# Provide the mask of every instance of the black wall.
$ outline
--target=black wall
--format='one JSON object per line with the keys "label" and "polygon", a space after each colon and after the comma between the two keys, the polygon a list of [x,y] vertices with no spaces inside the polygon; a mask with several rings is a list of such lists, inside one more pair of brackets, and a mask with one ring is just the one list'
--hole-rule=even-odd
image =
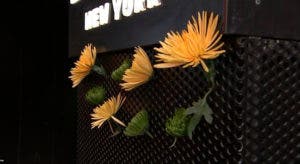
{"label": "black wall", "polygon": [[4,159],[6,163],[75,163],[76,113],[75,95],[75,90],[71,90],[71,83],[67,78],[69,74],[69,70],[72,65],[72,60],[67,58],[68,52],[68,1],[56,0],[33,0],[35,1],[9,2],[2,6],[1,17],[3,28],[1,38],[2,42],[0,63],[1,69],[1,86],[2,90],[1,94],[0,125],[0,159]]}

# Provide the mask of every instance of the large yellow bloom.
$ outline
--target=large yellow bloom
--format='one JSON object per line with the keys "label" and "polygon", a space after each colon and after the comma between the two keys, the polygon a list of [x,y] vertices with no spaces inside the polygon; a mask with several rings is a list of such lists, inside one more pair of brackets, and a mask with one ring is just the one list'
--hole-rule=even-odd
{"label": "large yellow bloom", "polygon": [[73,83],[73,88],[80,84],[81,81],[89,74],[93,67],[95,63],[96,57],[96,48],[94,47],[90,44],[88,44],[81,53],[81,55],[78,61],[75,62],[75,67],[71,69],[71,76],[69,76]]}
{"label": "large yellow bloom", "polygon": [[121,87],[127,91],[129,91],[147,82],[151,77],[153,73],[153,69],[150,61],[145,51],[140,47],[136,47],[135,49],[134,60],[133,60],[131,68],[127,69],[124,74],[122,80],[125,82],[119,85],[123,86]]}
{"label": "large yellow bloom", "polygon": [[124,102],[126,98],[127,97],[122,98],[120,92],[117,97],[118,98],[113,97],[106,101],[103,105],[99,105],[99,106],[93,109],[94,114],[91,114],[93,122],[90,124],[92,124],[92,128],[98,127],[98,128],[107,120],[111,118],[112,119],[119,124],[125,127],[127,126],[121,121],[115,117],[114,116],[120,108]]}
{"label": "large yellow bloom", "polygon": [[162,48],[155,48],[155,50],[159,52],[155,57],[159,59],[156,61],[163,62],[153,66],[156,68],[167,68],[179,66],[183,65],[184,68],[190,66],[195,67],[201,64],[204,70],[208,72],[209,70],[204,61],[206,59],[213,59],[217,57],[221,54],[225,52],[225,50],[220,50],[224,43],[219,43],[222,36],[216,29],[218,22],[218,15],[215,16],[211,13],[208,20],[208,15],[206,11],[203,11],[202,14],[198,13],[198,18],[196,21],[195,17],[192,17],[192,21],[189,21],[186,30],[183,30],[181,34],[178,32],[172,32],[168,33],[166,38],[164,42],[160,42]]}

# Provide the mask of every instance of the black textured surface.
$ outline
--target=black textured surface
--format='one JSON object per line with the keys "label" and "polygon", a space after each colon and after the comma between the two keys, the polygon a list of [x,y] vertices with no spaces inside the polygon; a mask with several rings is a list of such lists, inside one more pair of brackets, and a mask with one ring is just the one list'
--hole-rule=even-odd
{"label": "black textured surface", "polygon": [[[285,163],[296,163],[300,158],[299,143],[299,126],[300,122],[299,109],[299,85],[300,43],[294,42],[242,37],[234,38],[225,38],[227,53],[215,60],[217,73],[216,78],[217,87],[208,99],[214,113],[212,126],[202,120],[196,128],[193,141],[186,138],[180,138],[174,148],[167,148],[173,143],[173,138],[165,133],[164,128],[165,120],[174,113],[176,107],[188,107],[201,96],[205,93],[208,87],[200,67],[184,69],[180,68],[164,69],[155,69],[155,77],[148,83],[130,92],[122,92],[128,98],[117,114],[118,118],[127,123],[139,111],[144,107],[150,114],[150,131],[154,137],[154,140],[147,136],[133,137],[127,137],[122,134],[110,139],[111,133],[107,122],[99,129],[91,129],[91,120],[89,115],[94,107],[88,104],[84,98],[86,91],[94,85],[103,85],[108,89],[107,97],[117,95],[120,90],[119,84],[109,78],[105,79],[93,73],[82,82],[78,89],[77,163],[218,163],[259,163],[263,162],[270,163],[280,162]],[[98,55],[98,59],[110,73],[128,56],[132,57],[133,50],[126,50],[121,52],[115,52]],[[144,48],[153,61],[154,52],[151,47]]]}
{"label": "black textured surface", "polygon": [[288,2],[280,0],[224,0],[228,2],[227,3],[226,31],[225,34],[242,34],[250,36],[256,36],[277,38],[286,39],[293,39],[300,40],[300,23],[298,15],[299,11],[300,1],[298,0],[289,0]]}
{"label": "black textured surface", "polygon": [[300,42],[296,42],[253,38],[249,39],[239,39],[240,48],[236,51],[246,56],[245,61],[246,68],[245,95],[244,100],[245,106],[242,110],[245,112],[244,123],[245,123],[244,140],[245,145],[244,152],[244,158],[249,163],[300,163],[300,75]]}

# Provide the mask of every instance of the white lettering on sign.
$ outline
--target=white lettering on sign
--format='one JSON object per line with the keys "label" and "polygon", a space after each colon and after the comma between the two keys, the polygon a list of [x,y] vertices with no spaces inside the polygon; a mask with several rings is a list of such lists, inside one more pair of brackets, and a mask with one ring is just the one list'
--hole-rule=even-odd
{"label": "white lettering on sign", "polygon": [[79,2],[81,0],[70,0],[70,4],[75,4]]}
{"label": "white lettering on sign", "polygon": [[161,1],[159,0],[147,0],[147,8],[152,8],[158,6],[162,5],[161,4]]}
{"label": "white lettering on sign", "polygon": [[87,30],[98,27],[101,25],[103,25],[108,24],[110,20],[110,16],[111,4],[109,3],[105,3],[105,4],[93,9],[94,10],[89,11],[85,13],[85,30]]}
{"label": "white lettering on sign", "polygon": [[121,16],[121,12],[122,0],[112,0],[114,13],[114,18],[115,20],[119,20]]}
{"label": "white lettering on sign", "polygon": [[84,26],[85,30],[89,30],[110,23],[111,19],[112,11],[114,16],[113,15],[114,20],[120,20],[122,16],[127,17],[132,16],[133,13],[139,13],[147,10],[161,5],[161,0],[112,0],[112,3],[107,3],[105,3],[105,4],[95,8],[85,13],[85,22]]}
{"label": "white lettering on sign", "polygon": [[122,7],[122,12],[123,16],[124,16],[128,17],[132,15],[134,6],[133,0],[123,0]]}
{"label": "white lettering on sign", "polygon": [[135,0],[134,3],[134,13],[138,13],[142,11],[145,11],[146,9],[146,4],[145,0]]}
{"label": "white lettering on sign", "polygon": [[104,7],[102,4],[99,8],[100,21],[100,25],[108,24],[110,20],[110,18],[111,4],[109,3],[105,3]]}

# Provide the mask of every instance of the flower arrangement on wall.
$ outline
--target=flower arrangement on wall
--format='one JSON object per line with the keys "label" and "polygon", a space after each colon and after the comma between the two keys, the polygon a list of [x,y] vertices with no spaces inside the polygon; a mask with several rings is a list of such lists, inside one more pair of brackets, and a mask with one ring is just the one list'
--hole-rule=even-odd
{"label": "flower arrangement on wall", "polygon": [[95,65],[96,57],[97,56],[96,47],[94,47],[90,44],[87,44],[84,49],[81,53],[81,55],[78,61],[75,62],[75,67],[71,69],[70,74],[71,72],[71,76],[69,77],[71,80],[73,84],[73,88],[79,85],[82,80],[87,76],[89,75],[91,71],[94,71],[100,75],[105,76],[106,73],[105,70],[102,65],[100,66]]}
{"label": "flower arrangement on wall", "polygon": [[153,66],[156,68],[167,68],[181,66],[185,68],[190,66],[195,67],[200,64],[203,68],[205,72],[209,72],[209,69],[205,63],[205,60],[214,59],[218,57],[218,56],[226,51],[221,49],[224,43],[219,41],[222,37],[219,31],[216,30],[217,26],[218,19],[218,15],[216,16],[211,12],[209,19],[206,11],[204,11],[200,14],[199,12],[197,19],[193,16],[191,21],[188,22],[187,29],[183,30],[181,33],[177,32],[172,32],[168,33],[166,38],[164,42],[160,42],[161,46],[160,48],[155,48],[155,50],[159,52],[156,56],[158,62],[162,62]]}
{"label": "flower arrangement on wall", "polygon": [[122,97],[120,93],[119,93],[117,97],[112,97],[106,101],[105,101],[103,105],[99,105],[99,106],[93,109],[93,114],[91,114],[91,115],[93,122],[91,123],[92,127],[93,128],[97,127],[100,128],[104,122],[108,120],[109,121],[110,119],[122,126],[126,127],[125,123],[124,123],[114,116],[122,106],[126,99],[126,97]]}
{"label": "flower arrangement on wall", "polygon": [[[178,138],[188,136],[191,140],[194,131],[202,118],[211,125],[213,118],[213,111],[207,101],[208,95],[212,93],[215,86],[215,69],[213,60],[226,51],[222,48],[224,44],[221,40],[222,35],[217,29],[219,16],[212,13],[203,11],[189,21],[186,28],[180,32],[169,32],[164,40],[160,42],[161,47],[153,48],[158,52],[155,56],[157,62],[153,67],[157,69],[164,69],[176,67],[196,67],[200,65],[204,73],[206,79],[210,85],[205,95],[186,108],[179,108],[175,109],[174,114],[165,121],[165,128],[166,133],[174,137],[174,142],[170,147],[174,146]],[[103,86],[98,86],[89,90],[86,94],[86,100],[90,103],[98,106],[94,108],[91,117],[92,121],[91,128],[100,127],[107,121],[113,134],[116,133],[111,124],[114,123],[123,127],[123,132],[125,136],[132,137],[143,135],[147,135],[152,138],[154,137],[149,133],[149,117],[148,112],[144,109],[140,110],[131,120],[127,125],[116,117],[115,115],[121,108],[126,99],[120,93],[115,97],[111,97],[104,102],[106,90]],[[119,67],[113,71],[110,77],[114,80],[119,83],[120,87],[127,92],[129,92],[142,85],[146,84],[153,77],[153,68],[150,60],[146,52],[140,47],[136,47],[133,56],[133,60],[125,59]],[[69,77],[73,83],[73,87],[79,85],[81,81],[93,71],[94,71],[102,76],[106,75],[105,69],[101,66],[95,65],[96,55],[96,48],[89,43],[81,53],[79,60],[75,62],[75,67],[71,69],[71,76]]]}
{"label": "flower arrangement on wall", "polygon": [[[212,59],[216,58],[221,54],[225,52],[225,50],[221,49],[224,43],[220,42],[222,35],[217,29],[218,19],[218,15],[215,16],[213,13],[209,14],[205,11],[201,12],[203,13],[198,13],[198,18],[192,17],[192,20],[188,22],[187,29],[184,29],[181,33],[177,32],[172,32],[168,33],[166,38],[165,38],[164,42],[160,42],[161,46],[160,48],[154,48],[159,53],[155,56],[159,63],[154,65],[155,68],[168,68],[181,66],[184,68],[191,66],[191,67],[195,67],[200,64],[204,71],[206,77],[211,86],[203,98],[200,97],[198,102],[194,102],[192,106],[186,109],[185,114],[191,116],[187,124],[186,121],[189,117],[184,117],[177,112],[176,111],[173,119],[179,117],[183,121],[186,129],[185,131],[191,140],[192,138],[192,133],[203,117],[208,123],[212,123],[213,118],[212,116],[213,112],[209,106],[207,102],[207,96],[211,93],[213,89],[215,84],[214,80],[215,74],[214,65]],[[176,119],[178,123],[180,119]],[[173,125],[167,123],[168,126]],[[173,121],[168,120],[169,123]],[[182,109],[178,111],[184,111]]]}
{"label": "flower arrangement on wall", "polygon": [[150,80],[150,79],[153,74],[153,69],[149,58],[145,51],[140,47],[136,47],[138,48],[135,48],[135,54],[133,55],[134,59],[133,58],[132,64],[130,68],[126,70],[122,78],[122,80],[125,82],[120,84],[123,90],[124,89],[125,91],[129,91],[145,83]]}

